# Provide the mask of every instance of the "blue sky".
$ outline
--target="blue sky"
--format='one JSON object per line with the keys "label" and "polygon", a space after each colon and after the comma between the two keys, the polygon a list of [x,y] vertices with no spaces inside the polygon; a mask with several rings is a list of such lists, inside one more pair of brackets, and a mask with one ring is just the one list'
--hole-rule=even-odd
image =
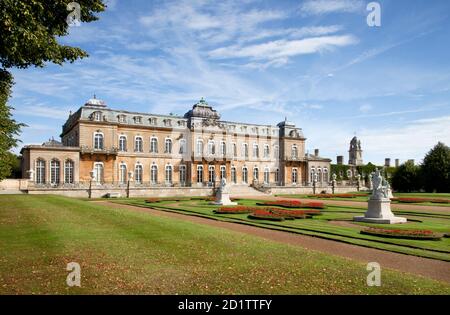
{"label": "blue sky", "polygon": [[369,27],[366,21],[368,0],[256,1],[251,0],[211,1],[192,0],[180,1],[108,0],[109,8],[101,14],[99,21],[71,28],[70,35],[60,39],[61,43],[80,47],[88,51],[90,57],[71,64],[57,65],[13,71],[15,84],[10,104],[16,108],[14,115],[16,119],[29,125],[22,133],[23,144],[40,143],[53,136],[57,138],[70,110],[75,111],[94,93],[113,108],[162,114],[183,114],[202,96],[221,113],[222,119],[254,123],[275,124],[287,117],[303,129],[309,152],[319,147],[322,155],[335,159],[335,155],[347,155],[349,141],[355,134],[361,139],[365,160],[383,164],[384,157],[421,160],[426,152],[440,140],[450,145],[450,0],[381,0],[381,27]]}

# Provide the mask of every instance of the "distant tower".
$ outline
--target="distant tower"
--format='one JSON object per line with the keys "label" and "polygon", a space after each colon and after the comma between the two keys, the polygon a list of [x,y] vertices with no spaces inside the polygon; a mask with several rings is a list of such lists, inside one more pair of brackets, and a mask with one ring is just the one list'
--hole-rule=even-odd
{"label": "distant tower", "polygon": [[357,166],[359,165],[363,165],[362,152],[360,139],[359,141],[356,136],[351,140],[350,144],[349,155],[349,165],[353,165]]}

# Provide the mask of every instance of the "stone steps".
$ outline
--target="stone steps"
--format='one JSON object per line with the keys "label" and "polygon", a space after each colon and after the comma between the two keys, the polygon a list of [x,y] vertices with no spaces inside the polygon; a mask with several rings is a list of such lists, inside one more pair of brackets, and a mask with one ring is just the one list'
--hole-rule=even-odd
{"label": "stone steps", "polygon": [[228,191],[231,196],[266,196],[268,195],[264,193],[255,189],[254,188],[247,185],[229,185],[231,186],[227,186]]}

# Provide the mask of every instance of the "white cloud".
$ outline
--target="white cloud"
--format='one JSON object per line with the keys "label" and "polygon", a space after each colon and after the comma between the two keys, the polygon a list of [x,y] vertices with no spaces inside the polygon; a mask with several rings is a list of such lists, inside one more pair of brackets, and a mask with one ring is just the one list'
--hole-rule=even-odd
{"label": "white cloud", "polygon": [[351,45],[357,43],[357,39],[351,35],[343,35],[339,36],[330,36],[314,37],[298,40],[277,40],[255,45],[241,46],[236,45],[214,49],[208,54],[212,58],[218,59],[235,58],[240,58],[247,57],[257,59],[276,59],[284,57],[290,57],[305,54],[311,54],[331,50],[336,47],[341,47]]}
{"label": "white cloud", "polygon": [[338,12],[352,13],[360,11],[364,9],[364,2],[360,0],[307,0],[300,6],[300,10],[302,14],[309,15],[319,15],[331,13]]}
{"label": "white cloud", "polygon": [[360,106],[359,109],[360,112],[365,113],[370,112],[372,109],[373,108],[372,105],[368,104],[364,104]]}

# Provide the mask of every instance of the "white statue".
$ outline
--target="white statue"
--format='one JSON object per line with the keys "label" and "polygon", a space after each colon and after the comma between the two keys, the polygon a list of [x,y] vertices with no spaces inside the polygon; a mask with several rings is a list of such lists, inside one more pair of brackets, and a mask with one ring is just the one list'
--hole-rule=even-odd
{"label": "white statue", "polygon": [[353,217],[355,221],[372,223],[385,224],[406,223],[408,219],[401,217],[397,217],[392,213],[390,205],[392,193],[389,183],[382,177],[379,168],[370,176],[372,187],[372,194],[368,202],[368,209],[364,216]]}
{"label": "white statue", "polygon": [[220,205],[237,205],[237,203],[231,201],[229,195],[228,190],[227,192],[226,179],[224,178],[222,178],[220,184],[220,185],[216,193],[216,198],[214,203],[213,201],[213,204]]}

